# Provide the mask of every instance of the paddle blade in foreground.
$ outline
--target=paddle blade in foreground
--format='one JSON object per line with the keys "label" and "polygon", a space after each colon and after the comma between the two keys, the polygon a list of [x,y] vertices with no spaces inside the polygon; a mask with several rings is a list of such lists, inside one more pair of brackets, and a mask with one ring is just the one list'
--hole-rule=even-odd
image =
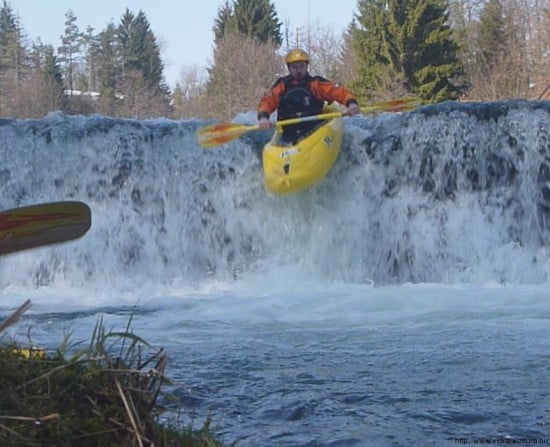
{"label": "paddle blade in foreground", "polygon": [[76,201],[65,201],[34,205],[0,212],[0,255],[42,246],[58,243],[75,239],[85,234],[91,226],[91,212],[89,207],[84,203]]}
{"label": "paddle blade in foreground", "polygon": [[203,127],[196,132],[197,139],[201,147],[212,147],[227,143],[239,137],[247,132],[258,129],[258,125],[242,125],[226,123],[220,123]]}

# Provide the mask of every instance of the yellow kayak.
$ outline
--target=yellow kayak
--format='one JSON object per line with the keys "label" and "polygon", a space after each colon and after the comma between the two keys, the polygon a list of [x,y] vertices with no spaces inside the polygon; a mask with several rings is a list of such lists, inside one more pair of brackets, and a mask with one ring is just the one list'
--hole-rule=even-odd
{"label": "yellow kayak", "polygon": [[[282,194],[294,193],[311,186],[325,177],[332,167],[339,154],[343,135],[343,128],[341,114],[337,116],[321,122],[320,126],[307,136],[293,144],[282,142],[281,138],[282,128],[278,126],[272,138],[265,146],[263,152],[263,159],[264,181],[266,187],[271,193]],[[330,108],[325,112],[330,112],[335,110]]]}

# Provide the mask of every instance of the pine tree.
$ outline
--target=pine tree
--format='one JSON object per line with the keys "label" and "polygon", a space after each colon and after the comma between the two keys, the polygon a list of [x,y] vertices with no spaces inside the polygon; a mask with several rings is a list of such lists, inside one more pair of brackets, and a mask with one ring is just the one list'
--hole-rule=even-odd
{"label": "pine tree", "polygon": [[494,100],[519,97],[529,95],[529,85],[533,78],[533,66],[527,62],[532,55],[528,50],[527,44],[521,36],[525,34],[521,29],[521,20],[518,21],[518,10],[512,11],[509,7],[505,10],[501,1],[497,0],[489,0],[480,11],[472,46],[475,50],[472,58],[475,63],[470,68],[469,74],[472,82],[471,94],[484,100]]}
{"label": "pine tree", "polygon": [[110,22],[105,29],[98,35],[98,55],[96,63],[97,65],[97,80],[100,93],[103,94],[109,92],[108,94],[114,97],[116,91],[120,83],[121,73],[119,51],[116,26]]}
{"label": "pine tree", "polygon": [[170,94],[169,89],[164,80],[163,75],[164,65],[160,56],[160,49],[144,12],[140,10],[136,16],[127,9],[121,20],[117,33],[121,54],[123,79],[122,80],[122,93],[124,97],[123,113],[129,116],[135,116],[144,117],[145,109],[149,108],[155,114],[162,113],[166,115],[169,111]]}
{"label": "pine tree", "polygon": [[61,68],[57,58],[51,45],[46,45],[43,50],[43,64],[41,71],[44,88],[42,93],[45,95],[47,110],[55,110],[59,108],[63,100],[63,78]]}
{"label": "pine tree", "polygon": [[28,53],[24,43],[24,38],[23,31],[19,23],[19,19],[14,13],[10,5],[4,0],[0,13],[0,76],[10,76],[17,80],[21,80],[27,65]]}
{"label": "pine tree", "polygon": [[217,45],[223,38],[226,35],[230,32],[236,31],[235,23],[233,19],[234,16],[232,7],[227,0],[223,5],[219,7],[213,28],[214,36],[214,43]]}
{"label": "pine tree", "polygon": [[[205,86],[205,101],[216,105],[215,116],[227,117],[232,113],[254,105],[260,95],[271,85],[273,73],[281,67],[280,57],[275,53],[282,43],[281,26],[273,5],[269,0],[234,0],[232,7],[227,0],[219,9],[213,28],[215,37],[214,60],[213,66],[208,68],[208,80]],[[238,84],[242,87],[237,92],[233,91],[233,87]]]}
{"label": "pine tree", "polygon": [[500,0],[489,0],[485,5],[480,14],[480,35],[479,44],[480,54],[483,63],[490,65],[502,56],[505,52],[507,36],[506,35],[506,24],[504,19],[503,8],[502,4]]}
{"label": "pine tree", "polygon": [[153,86],[154,86],[160,90],[167,90],[163,77],[164,65],[161,58],[160,49],[157,43],[154,33],[151,31],[149,23],[144,13],[141,10],[136,18],[136,23],[139,29],[145,30],[144,33],[143,48],[144,52],[143,57],[143,64],[142,71],[145,79]]}
{"label": "pine tree", "polygon": [[30,68],[29,76],[25,79],[21,85],[21,91],[16,103],[13,106],[12,112],[14,116],[21,118],[41,118],[50,111],[63,109],[64,105],[64,89],[62,72],[54,52],[53,46],[49,45],[44,45],[39,39],[32,43],[32,47],[29,54]]}
{"label": "pine tree", "polygon": [[117,38],[117,29],[114,23],[110,22],[107,26],[98,36],[98,53],[96,62],[97,68],[97,81],[100,97],[98,107],[100,112],[109,115],[113,115],[116,108],[116,102],[117,92],[120,91],[122,83],[122,65],[120,59],[120,50]]}
{"label": "pine tree", "polygon": [[353,44],[353,35],[357,29],[357,25],[354,18],[343,35],[343,41],[341,47],[340,53],[337,58],[337,62],[338,76],[334,79],[340,79],[343,84],[349,85],[353,82],[354,76],[357,71],[357,53]]}
{"label": "pine tree", "polygon": [[117,38],[120,45],[120,49],[121,55],[123,76],[128,72],[135,70],[139,70],[140,61],[141,43],[140,39],[144,38],[138,34],[138,31],[134,25],[135,21],[135,15],[127,8],[120,21],[120,23],[117,29]]}
{"label": "pine tree", "polygon": [[354,36],[354,44],[359,57],[359,75],[355,86],[363,95],[372,96],[369,90],[376,91],[401,84],[409,91],[421,97],[427,102],[435,102],[458,98],[464,87],[457,83],[464,70],[457,56],[458,48],[449,25],[446,0],[359,0],[359,27]]}
{"label": "pine tree", "polygon": [[183,118],[184,116],[183,111],[185,103],[185,99],[181,85],[177,83],[172,94],[172,101],[174,112],[176,118]]}
{"label": "pine tree", "polygon": [[391,71],[391,60],[389,56],[389,47],[387,43],[387,16],[385,0],[360,0],[358,6],[357,25],[353,24],[349,31],[353,50],[356,56],[357,70],[355,81],[351,85],[357,97],[363,102],[378,96],[386,90],[391,89],[392,79],[398,77],[400,73]]}
{"label": "pine tree", "polygon": [[77,18],[72,10],[68,10],[65,16],[65,25],[64,34],[60,36],[62,44],[58,49],[59,61],[63,66],[65,74],[65,80],[67,84],[67,88],[72,92],[75,87],[75,76],[78,68],[78,64],[81,56],[80,52],[82,44],[82,35],[77,24],[76,25]]}
{"label": "pine tree", "polygon": [[274,6],[269,0],[234,0],[234,17],[236,28],[238,33],[249,38],[254,38],[263,43],[271,42],[278,47],[282,44],[281,23],[278,19]]}
{"label": "pine tree", "polygon": [[219,9],[213,26],[214,36],[214,40],[217,46],[223,38],[231,33],[236,33],[248,39],[255,39],[262,43],[272,43],[278,47],[282,44],[281,23],[278,19],[274,6],[267,0],[234,0],[232,7],[227,0]]}
{"label": "pine tree", "polygon": [[164,65],[160,56],[160,50],[144,12],[140,10],[136,16],[127,9],[121,20],[117,33],[121,49],[124,77],[131,71],[136,71],[140,73],[147,84],[151,87],[167,93],[167,87],[164,82],[163,77]]}
{"label": "pine tree", "polygon": [[403,70],[405,75],[405,79],[410,83],[412,91],[428,102],[434,103],[450,99],[457,99],[464,90],[463,86],[459,84],[459,79],[463,74],[463,67],[458,58],[458,47],[453,38],[453,32],[448,23],[449,18],[447,12],[448,6],[446,0],[433,0],[426,2],[419,0],[415,2],[405,2],[408,22],[404,24],[406,30],[403,44],[404,52]]}
{"label": "pine tree", "polygon": [[93,27],[88,26],[82,37],[82,44],[86,71],[82,82],[85,86],[87,91],[98,91],[98,85],[97,80],[98,72],[98,68],[97,64],[100,57],[99,38],[96,34],[95,36]]}
{"label": "pine tree", "polygon": [[0,11],[0,111],[9,113],[19,94],[19,87],[21,82],[29,71],[29,55],[24,43],[24,38],[23,31],[19,23],[19,19],[14,13],[7,1],[3,1]]}

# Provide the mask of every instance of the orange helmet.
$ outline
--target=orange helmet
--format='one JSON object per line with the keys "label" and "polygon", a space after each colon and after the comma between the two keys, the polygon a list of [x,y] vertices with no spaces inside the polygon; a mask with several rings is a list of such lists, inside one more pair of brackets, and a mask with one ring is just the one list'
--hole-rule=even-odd
{"label": "orange helmet", "polygon": [[287,65],[294,62],[305,61],[303,62],[309,63],[309,58],[307,53],[301,49],[293,49],[288,52],[288,53],[285,58],[285,62]]}

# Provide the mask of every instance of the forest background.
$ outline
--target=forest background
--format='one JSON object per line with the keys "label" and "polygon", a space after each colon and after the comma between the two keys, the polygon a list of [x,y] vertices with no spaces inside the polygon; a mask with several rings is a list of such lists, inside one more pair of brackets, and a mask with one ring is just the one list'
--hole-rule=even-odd
{"label": "forest background", "polygon": [[68,114],[94,114],[141,119],[161,117],[178,119],[195,118],[232,119],[236,113],[255,109],[260,98],[279,76],[285,76],[284,55],[290,48],[301,47],[310,54],[312,71],[351,88],[362,104],[410,95],[419,96],[425,104],[449,100],[484,101],[517,98],[535,99],[550,87],[550,0],[357,0],[357,14],[340,36],[329,28],[310,24],[291,29],[282,24],[270,0],[229,0],[219,8],[212,24],[214,33],[212,64],[203,71],[198,66],[184,69],[173,91],[165,83],[161,48],[145,14],[127,9],[118,22],[109,22],[99,33],[89,26],[84,30],[79,29],[76,15],[70,10],[65,13],[65,28],[60,31],[62,45],[57,48],[37,40],[29,43],[22,23],[7,0],[3,0],[0,10],[0,117],[23,118],[41,118],[51,111],[60,110]]}

